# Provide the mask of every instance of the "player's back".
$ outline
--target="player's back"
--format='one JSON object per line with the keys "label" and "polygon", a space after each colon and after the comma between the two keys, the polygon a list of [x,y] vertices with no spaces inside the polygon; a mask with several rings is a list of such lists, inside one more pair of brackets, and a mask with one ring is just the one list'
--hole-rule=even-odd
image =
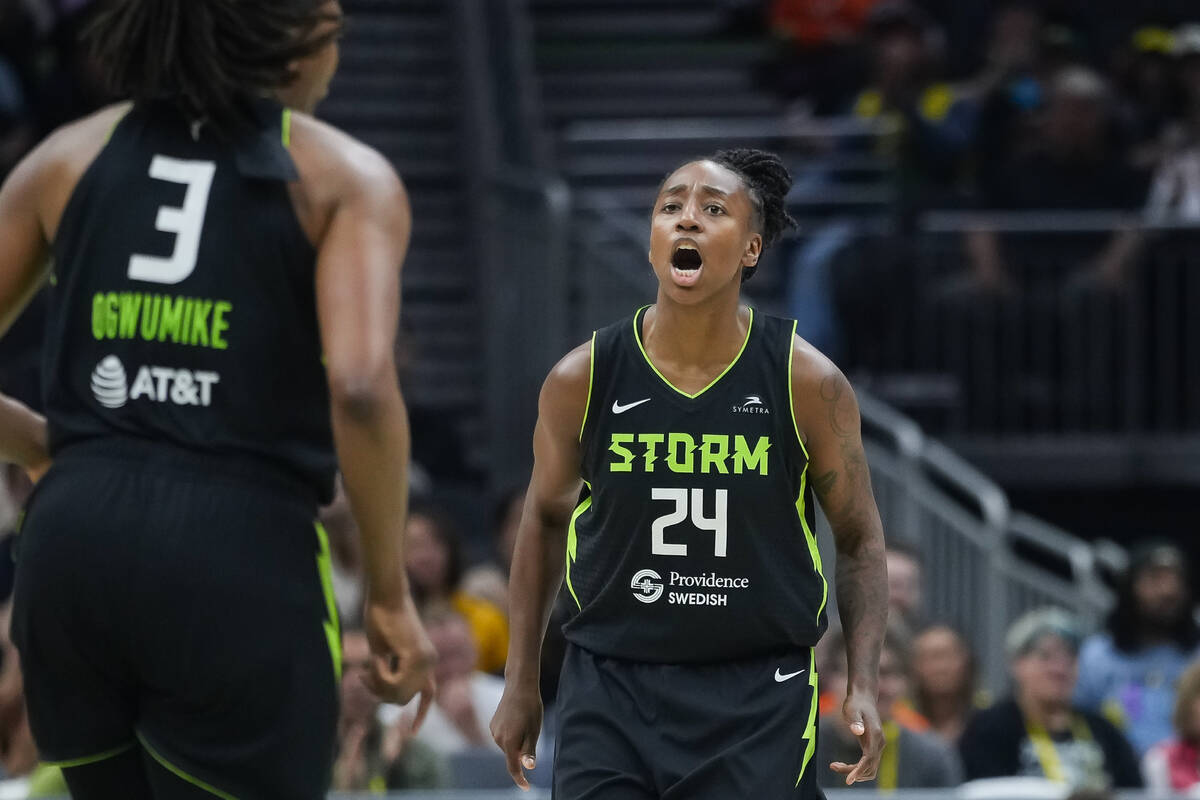
{"label": "player's back", "polygon": [[300,179],[288,148],[291,116],[278,105],[264,100],[257,106],[254,129],[226,139],[207,126],[191,124],[170,104],[136,106],[117,123],[103,149],[79,180],[64,211],[53,244],[55,268],[44,360],[44,392],[54,455],[76,448],[155,447],[204,454],[253,476],[277,476],[314,496],[328,496],[334,466],[327,381],[321,359],[314,284],[316,253],[297,216],[288,185]]}

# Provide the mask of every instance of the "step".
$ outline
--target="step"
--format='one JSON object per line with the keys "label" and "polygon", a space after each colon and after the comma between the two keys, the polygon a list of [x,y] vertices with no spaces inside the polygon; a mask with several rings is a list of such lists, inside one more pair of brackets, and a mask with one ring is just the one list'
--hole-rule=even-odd
{"label": "step", "polygon": [[686,116],[700,112],[735,117],[751,115],[765,115],[781,111],[780,102],[776,97],[765,92],[750,92],[732,93],[715,97],[700,90],[690,94],[665,97],[631,95],[621,96],[588,95],[583,93],[571,98],[546,98],[543,103],[549,120],[572,121],[589,119],[650,118],[665,116]]}
{"label": "step", "polygon": [[618,37],[625,38],[642,36],[661,38],[665,36],[684,38],[720,33],[727,16],[718,10],[648,10],[641,8],[620,11],[612,9],[605,10],[573,9],[565,7],[557,11],[537,14],[534,20],[534,32],[537,39],[559,39],[584,40],[601,37]]}
{"label": "step", "polygon": [[652,68],[678,69],[683,64],[693,64],[704,67],[725,66],[737,66],[748,67],[759,64],[775,55],[776,50],[772,43],[758,39],[748,40],[668,40],[659,41],[640,41],[614,40],[606,42],[538,42],[535,47],[535,61],[539,72],[546,74],[563,69],[618,67],[627,69]]}

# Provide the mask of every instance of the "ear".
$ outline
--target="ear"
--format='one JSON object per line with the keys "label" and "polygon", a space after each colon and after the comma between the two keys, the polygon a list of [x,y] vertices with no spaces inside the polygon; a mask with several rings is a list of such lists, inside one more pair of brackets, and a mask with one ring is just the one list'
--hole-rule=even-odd
{"label": "ear", "polygon": [[741,259],[741,265],[744,267],[752,267],[757,266],[762,250],[762,246],[763,242],[761,234],[754,233],[749,241]]}

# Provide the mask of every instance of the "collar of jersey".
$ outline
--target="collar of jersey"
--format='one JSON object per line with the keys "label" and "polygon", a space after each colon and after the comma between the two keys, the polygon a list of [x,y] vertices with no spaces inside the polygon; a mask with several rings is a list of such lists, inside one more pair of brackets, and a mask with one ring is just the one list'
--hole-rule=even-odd
{"label": "collar of jersey", "polygon": [[646,363],[649,367],[665,385],[676,393],[688,399],[696,399],[713,387],[738,363],[748,344],[754,329],[755,319],[755,313],[753,307],[748,307],[750,317],[745,338],[736,356],[708,385],[695,393],[687,393],[673,385],[658,369],[651,360],[644,347],[642,340],[641,325],[645,312],[651,306],[647,305],[640,308],[633,317],[634,340]]}

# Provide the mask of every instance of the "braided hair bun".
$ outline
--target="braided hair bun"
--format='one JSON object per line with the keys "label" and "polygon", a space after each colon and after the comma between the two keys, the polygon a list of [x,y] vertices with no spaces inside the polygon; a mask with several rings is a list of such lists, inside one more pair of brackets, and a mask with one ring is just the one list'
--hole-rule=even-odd
{"label": "braided hair bun", "polygon": [[[785,199],[794,181],[779,155],[767,151],[748,148],[735,148],[718,151],[709,160],[724,167],[737,174],[744,182],[754,207],[764,249],[776,243],[787,229],[796,227],[796,221],[787,213]],[[747,280],[757,271],[757,266],[744,268],[742,280]]]}

